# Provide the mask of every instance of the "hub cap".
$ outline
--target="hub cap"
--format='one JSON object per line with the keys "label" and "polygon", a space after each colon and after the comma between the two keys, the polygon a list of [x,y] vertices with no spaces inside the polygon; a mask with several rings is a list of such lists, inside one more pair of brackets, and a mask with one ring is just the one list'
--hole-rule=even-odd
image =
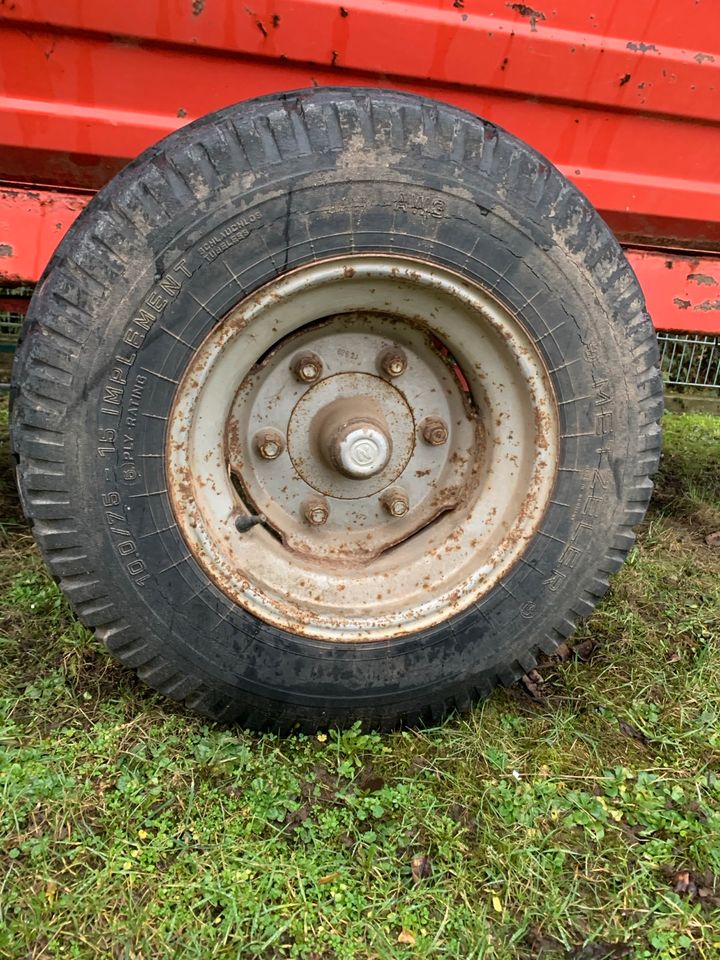
{"label": "hub cap", "polygon": [[357,479],[373,476],[381,472],[389,460],[391,447],[390,437],[379,425],[364,419],[351,419],[335,431],[326,430],[323,446],[326,450],[329,461],[348,477]]}
{"label": "hub cap", "polygon": [[257,617],[284,629],[322,639],[366,642],[411,633],[442,621],[477,601],[517,559],[538,525],[552,492],[557,460],[557,422],[550,380],[535,347],[519,322],[476,284],[437,265],[400,257],[367,255],[332,259],[292,271],[245,300],[215,328],[194,357],[180,385],[169,425],[168,479],[178,524],[198,561],[222,590]]}

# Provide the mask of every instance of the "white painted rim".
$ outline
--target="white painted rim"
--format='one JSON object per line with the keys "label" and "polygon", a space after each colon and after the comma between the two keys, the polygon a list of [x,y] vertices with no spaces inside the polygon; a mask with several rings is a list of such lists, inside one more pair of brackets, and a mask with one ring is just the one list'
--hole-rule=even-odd
{"label": "white painted rim", "polygon": [[[558,461],[557,407],[550,379],[537,348],[519,320],[477,284],[448,269],[416,258],[367,254],[328,259],[291,271],[244,300],[210,333],[193,358],[180,383],[168,426],[167,459],[168,485],[177,522],[194,556],[215,584],[242,608],[261,620],[294,634],[333,641],[364,642],[409,635],[441,623],[482,599],[527,549],[551,498]],[[238,498],[228,470],[225,430],[239,390],[259,358],[290,335],[323,317],[372,310],[417,325],[420,321],[452,351],[480,408],[485,440],[484,461],[465,503],[370,563],[334,566],[287,549],[259,523],[239,536],[236,526]],[[405,398],[411,409],[426,402],[418,391]],[[280,470],[285,453],[272,464]],[[328,536],[326,526],[312,536]],[[402,376],[391,384],[400,390]],[[348,370],[326,370],[327,376]]]}

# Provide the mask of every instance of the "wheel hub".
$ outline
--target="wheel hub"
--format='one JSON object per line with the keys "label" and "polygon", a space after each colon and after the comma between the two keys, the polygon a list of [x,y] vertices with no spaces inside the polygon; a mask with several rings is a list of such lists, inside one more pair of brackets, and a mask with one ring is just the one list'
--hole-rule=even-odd
{"label": "wheel hub", "polygon": [[[429,345],[427,331],[385,315],[351,313],[325,319],[281,341],[271,355],[245,378],[234,401],[226,440],[228,461],[248,513],[265,515],[268,526],[286,547],[303,555],[346,562],[366,562],[413,535],[458,503],[477,458],[478,425],[475,411],[464,403],[462,392],[443,358]],[[388,354],[386,330],[391,326],[402,341],[406,368],[400,377],[394,369],[379,375],[378,357]],[[422,421],[455,422],[451,443],[441,447],[424,440],[415,415]],[[286,375],[298,367],[298,356],[313,356],[324,377],[311,384]],[[271,463],[262,463],[257,453],[268,436],[278,437],[274,449],[287,449]],[[311,519],[322,511],[322,523]]]}
{"label": "wheel hub", "polygon": [[[247,397],[257,401],[252,408],[261,412],[272,404],[271,417],[276,421],[287,421],[288,454],[296,473],[314,490],[324,495],[344,499],[356,499],[377,494],[404,470],[415,446],[415,424],[412,412],[402,392],[394,385],[373,374],[360,370],[331,374],[305,391],[290,410],[282,401],[273,404],[269,392],[275,389],[275,378],[259,371],[255,382],[247,382],[248,390],[234,407],[240,417]],[[312,338],[318,349],[341,349],[340,343],[354,344],[350,351],[358,353],[363,335],[354,333],[346,318],[339,318],[320,327]],[[367,342],[364,347],[369,359],[362,364],[367,367],[374,348]],[[354,329],[361,330],[361,320]],[[288,346],[291,351],[294,345],[291,341]]]}

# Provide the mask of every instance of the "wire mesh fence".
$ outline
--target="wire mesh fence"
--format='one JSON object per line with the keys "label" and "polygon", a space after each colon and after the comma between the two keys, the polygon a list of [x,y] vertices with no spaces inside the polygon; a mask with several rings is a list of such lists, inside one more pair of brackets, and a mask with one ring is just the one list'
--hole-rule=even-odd
{"label": "wire mesh fence", "polygon": [[[25,310],[15,306],[13,302],[18,295],[17,290],[7,291],[0,287],[0,353],[12,353],[15,347],[22,322],[25,316]],[[20,296],[29,297],[33,290],[26,290]],[[24,301],[18,300],[18,304],[22,303],[24,307]]]}
{"label": "wire mesh fence", "polygon": [[32,287],[19,287],[5,288],[0,285],[0,354],[14,351],[21,325],[23,321],[27,299],[32,293]]}
{"label": "wire mesh fence", "polygon": [[659,332],[658,337],[663,377],[666,386],[677,388],[689,388],[720,391],[720,336],[687,333]]}
{"label": "wire mesh fence", "polygon": [[4,287],[0,285],[0,394],[4,393],[9,389],[10,369],[13,355],[24,318],[28,300],[32,293],[32,287]]}

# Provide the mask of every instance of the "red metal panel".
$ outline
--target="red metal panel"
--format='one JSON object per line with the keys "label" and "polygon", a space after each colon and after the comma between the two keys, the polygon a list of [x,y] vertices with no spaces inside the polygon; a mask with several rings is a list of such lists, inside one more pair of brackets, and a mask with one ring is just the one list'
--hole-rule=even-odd
{"label": "red metal panel", "polygon": [[629,249],[626,252],[642,286],[650,314],[656,327],[663,330],[690,331],[701,333],[720,334],[720,257],[672,254],[667,252]]}
{"label": "red metal panel", "polygon": [[718,114],[715,93],[720,69],[712,51],[720,51],[717,29],[720,15],[715,0],[659,0],[619,3],[615,0],[556,0],[551,8],[536,0],[535,7],[499,0],[445,0],[349,0],[344,7],[332,0],[265,0],[251,7],[234,0],[206,3],[202,0],[166,0],[160,5],[141,0],[126,0],[122,4],[75,0],[15,0],[6,14],[10,20],[137,39],[353,69],[520,94],[701,119]]}
{"label": "red metal panel", "polygon": [[[720,4],[715,0],[555,0],[553,6],[484,0],[349,0],[342,5],[326,0],[263,0],[252,6],[233,0],[165,0],[160,4],[131,0],[118,4],[84,0],[15,0],[0,9],[0,179],[76,188],[76,193],[0,190],[0,275],[35,281],[64,230],[88,199],[78,188],[93,191],[148,145],[194,117],[242,98],[315,84],[379,85],[422,92],[479,113],[515,132],[551,158],[585,192],[624,242],[720,251]],[[720,332],[720,320],[709,282],[696,281],[694,274],[720,281],[719,258],[630,249],[629,254],[643,286],[657,327]]]}
{"label": "red metal panel", "polygon": [[236,0],[166,0],[160,5],[134,0],[115,5],[88,0],[18,0],[5,6],[0,29],[0,143],[3,147],[2,176],[95,188],[137,152],[187,119],[243,97],[317,83],[383,84],[441,97],[503,124],[545,153],[577,182],[623,239],[720,248],[720,7],[715,0],[645,0],[631,3],[603,0],[557,0],[552,7],[491,0],[349,0],[343,7],[329,0],[265,0],[251,7]]}
{"label": "red metal panel", "polygon": [[8,282],[36,282],[65,232],[89,200],[89,195],[76,195],[40,190],[17,190],[0,188],[0,276],[4,284]]}

